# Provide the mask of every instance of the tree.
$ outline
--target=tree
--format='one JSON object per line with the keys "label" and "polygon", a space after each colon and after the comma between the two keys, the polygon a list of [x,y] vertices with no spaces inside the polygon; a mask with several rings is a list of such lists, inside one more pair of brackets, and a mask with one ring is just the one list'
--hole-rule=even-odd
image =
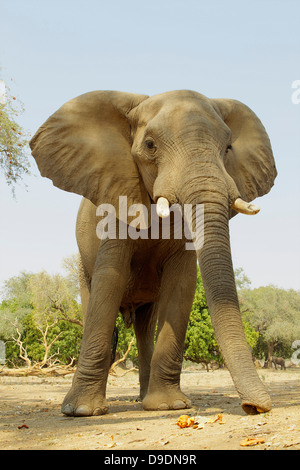
{"label": "tree", "polygon": [[74,292],[70,287],[70,280],[60,275],[50,275],[44,271],[38,274],[22,273],[5,282],[4,293],[5,299],[0,306],[0,339],[7,341],[6,357],[11,361],[18,362],[17,358],[21,357],[27,364],[38,361],[40,366],[47,365],[52,362],[54,357],[65,363],[71,363],[73,356],[78,358],[82,333],[81,307],[74,297]]}
{"label": "tree", "polygon": [[2,292],[4,295],[6,300],[9,301],[18,300],[18,303],[24,307],[26,306],[31,308],[32,304],[31,303],[31,295],[29,287],[30,278],[32,277],[33,273],[22,271],[18,276],[14,276],[5,281],[4,280]]}
{"label": "tree", "polygon": [[117,317],[116,323],[116,327],[118,332],[118,339],[116,352],[118,357],[122,358],[126,353],[128,349],[130,344],[131,344],[130,350],[128,352],[127,357],[133,361],[133,363],[137,365],[137,360],[138,354],[136,342],[135,337],[134,329],[132,325],[128,328],[126,328],[125,323],[120,312]]}
{"label": "tree", "polygon": [[33,308],[30,289],[29,291],[29,281],[33,273],[21,272],[19,276],[12,277],[6,281],[4,281],[4,286],[2,290],[5,300],[3,300],[0,306],[0,337],[4,339],[10,337],[15,331],[16,326],[22,332],[22,321],[27,315],[31,313]]}
{"label": "tree", "polygon": [[244,269],[241,267],[234,269],[235,280],[236,286],[238,291],[242,289],[249,289],[251,284],[251,282],[250,280],[245,273]]}
{"label": "tree", "polygon": [[[184,358],[194,362],[207,364],[212,361],[216,361],[223,364],[223,359],[218,347],[213,328],[206,299],[203,283],[199,268],[197,266],[197,281],[195,294],[192,308],[187,330],[184,353]],[[254,348],[259,338],[259,334],[248,321],[243,321],[243,323],[246,339],[250,347]],[[238,268],[235,272],[237,282],[237,286],[246,286],[250,285],[250,281],[242,268]]]}
{"label": "tree", "polygon": [[1,80],[2,85],[0,89],[1,96],[0,103],[0,170],[3,174],[7,184],[11,187],[13,195],[15,195],[15,184],[21,180],[24,174],[29,174],[30,164],[27,155],[29,136],[27,132],[17,123],[16,118],[24,112],[24,105],[16,97],[11,95],[9,88],[3,86],[3,80]]}
{"label": "tree", "polygon": [[68,287],[74,298],[79,298],[80,294],[79,273],[79,255],[80,254],[76,253],[63,258],[62,262],[62,266],[65,272],[66,272],[66,276],[65,278],[68,284]]}
{"label": "tree", "polygon": [[50,322],[52,323],[57,320],[63,319],[80,326],[83,326],[81,315],[81,309],[74,297],[76,294],[70,285],[70,281],[59,274],[50,275],[45,271],[30,276],[29,284],[34,312],[35,321],[40,327]]}
{"label": "tree", "polygon": [[243,317],[248,322],[259,332],[261,339],[259,342],[260,348],[260,356],[263,352],[263,344],[265,344],[268,361],[270,361],[275,349],[285,349],[287,354],[291,355],[291,346],[293,341],[300,338],[300,293],[294,290],[286,290],[278,288],[272,285],[267,286],[254,289],[244,289],[239,292],[240,304]]}
{"label": "tree", "polygon": [[222,362],[222,360],[215,337],[210,317],[199,267],[197,267],[197,282],[196,289],[185,341],[184,358],[193,362],[207,364],[212,361]]}

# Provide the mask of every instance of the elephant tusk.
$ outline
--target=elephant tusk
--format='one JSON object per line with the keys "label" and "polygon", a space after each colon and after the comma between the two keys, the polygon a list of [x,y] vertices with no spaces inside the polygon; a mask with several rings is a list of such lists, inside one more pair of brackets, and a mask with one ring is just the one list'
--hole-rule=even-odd
{"label": "elephant tusk", "polygon": [[237,198],[231,206],[231,208],[237,211],[238,212],[249,215],[253,215],[257,214],[260,210],[260,209],[257,205],[243,201],[241,198]]}
{"label": "elephant tusk", "polygon": [[169,206],[169,202],[166,198],[162,197],[159,197],[157,201],[156,211],[158,216],[162,218],[165,218],[169,216],[170,214]]}

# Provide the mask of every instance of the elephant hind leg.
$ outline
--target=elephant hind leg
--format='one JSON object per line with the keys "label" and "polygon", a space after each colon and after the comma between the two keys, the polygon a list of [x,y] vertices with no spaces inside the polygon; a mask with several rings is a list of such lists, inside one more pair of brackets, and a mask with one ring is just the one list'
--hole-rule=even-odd
{"label": "elephant hind leg", "polygon": [[89,275],[85,267],[80,254],[79,255],[78,267],[79,273],[80,292],[83,318],[84,323],[85,321],[87,311],[90,296],[91,288],[91,280]]}

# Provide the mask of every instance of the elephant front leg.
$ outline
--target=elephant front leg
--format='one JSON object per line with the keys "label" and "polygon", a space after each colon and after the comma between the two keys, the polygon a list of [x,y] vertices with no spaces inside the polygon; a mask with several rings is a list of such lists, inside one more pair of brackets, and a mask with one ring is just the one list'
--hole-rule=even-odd
{"label": "elephant front leg", "polygon": [[129,277],[131,254],[130,246],[124,242],[122,246],[118,240],[108,240],[100,247],[94,269],[91,287],[91,293],[87,311],[81,348],[77,369],[74,377],[72,386],[65,398],[62,405],[62,413],[71,416],[87,416],[105,414],[108,409],[105,394],[111,356],[111,340],[123,294]]}
{"label": "elephant front leg", "polygon": [[191,407],[191,400],[180,390],[180,379],[186,330],[193,301],[196,283],[196,260],[193,252],[184,252],[170,259],[164,269],[161,288],[161,294],[158,306],[158,336],[152,360],[148,390],[143,402],[143,409],[150,410],[182,409]]}

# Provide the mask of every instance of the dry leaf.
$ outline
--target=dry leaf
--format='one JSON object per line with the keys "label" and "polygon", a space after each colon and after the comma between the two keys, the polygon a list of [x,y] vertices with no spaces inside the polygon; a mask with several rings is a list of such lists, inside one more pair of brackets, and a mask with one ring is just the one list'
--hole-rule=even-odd
{"label": "dry leaf", "polygon": [[254,446],[265,442],[265,440],[264,438],[248,437],[247,438],[243,440],[240,442],[240,446]]}
{"label": "dry leaf", "polygon": [[163,440],[160,440],[160,444],[164,446],[168,444],[170,441],[166,439],[165,440],[161,439]]}
{"label": "dry leaf", "polygon": [[212,423],[219,422],[219,424],[225,424],[225,421],[223,419],[223,415],[221,414],[217,414],[215,417],[211,418],[206,422],[208,423]]}
{"label": "dry leaf", "polygon": [[116,442],[112,442],[112,443],[108,445],[108,448],[112,448],[117,446]]}
{"label": "dry leaf", "polygon": [[208,422],[208,418],[206,417],[199,416],[195,416],[195,425],[194,423],[193,429],[199,429],[199,430],[204,428],[204,425]]}
{"label": "dry leaf", "polygon": [[142,442],[146,440],[146,438],[141,438],[143,439],[136,439],[128,442],[128,444],[139,442]]}

